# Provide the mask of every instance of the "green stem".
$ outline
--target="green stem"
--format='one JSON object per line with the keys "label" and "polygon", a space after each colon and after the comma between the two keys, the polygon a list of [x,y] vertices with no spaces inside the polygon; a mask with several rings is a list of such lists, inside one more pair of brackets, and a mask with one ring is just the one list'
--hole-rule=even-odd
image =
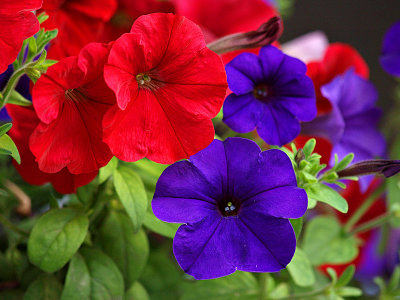
{"label": "green stem", "polygon": [[0,215],[0,223],[7,228],[25,237],[29,237],[29,233],[19,228],[13,224],[5,217],[1,214]]}
{"label": "green stem", "polygon": [[393,214],[392,213],[388,213],[380,217],[374,219],[368,222],[366,222],[358,226],[349,232],[350,235],[354,235],[360,233],[379,227],[382,225],[386,223],[392,218]]}
{"label": "green stem", "polygon": [[369,209],[372,206],[376,199],[377,199],[384,193],[385,189],[385,184],[381,184],[378,188],[374,190],[374,191],[362,204],[346,223],[344,226],[344,230],[347,232],[350,232],[352,227],[358,222]]}
{"label": "green stem", "polygon": [[322,288],[314,291],[296,294],[293,294],[287,297],[273,298],[275,300],[282,300],[299,299],[310,299],[310,297],[312,297],[320,295],[326,293],[326,292],[331,285],[329,285]]}
{"label": "green stem", "polygon": [[259,282],[260,292],[259,296],[259,300],[266,300],[268,295],[267,294],[267,287],[269,274],[267,273],[261,273],[260,275]]}
{"label": "green stem", "polygon": [[2,93],[3,96],[1,100],[0,98],[0,110],[6,105],[11,93],[15,88],[18,83],[19,79],[24,75],[25,71],[25,67],[22,67],[13,73]]}

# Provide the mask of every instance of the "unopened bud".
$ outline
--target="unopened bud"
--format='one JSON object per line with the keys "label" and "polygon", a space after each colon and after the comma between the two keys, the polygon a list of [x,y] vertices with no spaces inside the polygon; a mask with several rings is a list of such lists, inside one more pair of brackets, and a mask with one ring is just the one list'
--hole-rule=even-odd
{"label": "unopened bud", "polygon": [[369,160],[365,161],[362,161],[354,164],[342,170],[337,173],[340,178],[354,176],[359,176],[372,174],[383,175],[387,178],[395,175],[400,172],[400,160]]}
{"label": "unopened bud", "polygon": [[243,33],[239,33],[226,36],[219,39],[207,45],[209,49],[213,51],[218,54],[221,54],[237,50],[245,49],[250,48],[256,48],[271,44],[272,43],[279,38],[282,32],[282,23],[280,17],[273,17],[266,22],[261,25],[257,30]]}

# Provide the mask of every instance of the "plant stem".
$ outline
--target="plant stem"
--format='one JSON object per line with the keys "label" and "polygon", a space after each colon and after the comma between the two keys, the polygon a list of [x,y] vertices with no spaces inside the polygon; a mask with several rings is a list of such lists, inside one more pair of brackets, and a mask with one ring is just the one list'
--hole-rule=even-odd
{"label": "plant stem", "polygon": [[24,75],[25,71],[25,67],[22,67],[13,73],[2,93],[3,97],[4,98],[0,99],[0,110],[6,105],[9,97],[10,97],[11,93],[15,88],[20,78]]}
{"label": "plant stem", "polygon": [[384,215],[383,215],[368,222],[366,222],[358,226],[349,232],[349,234],[353,235],[367,231],[380,226],[384,224],[390,220],[392,218],[393,214],[392,213],[388,213]]}
{"label": "plant stem", "polygon": [[269,274],[267,273],[261,273],[260,276],[259,284],[260,290],[259,299],[262,300],[266,300],[268,295],[267,294],[267,286]]}
{"label": "plant stem", "polygon": [[0,215],[0,223],[7,228],[25,237],[29,237],[29,233],[19,228],[13,224],[5,217],[1,214]]}
{"label": "plant stem", "polygon": [[381,184],[378,188],[376,188],[373,192],[362,204],[346,223],[344,226],[344,230],[347,232],[350,232],[352,227],[357,223],[373,204],[375,201],[377,199],[384,193],[385,189],[385,184]]}

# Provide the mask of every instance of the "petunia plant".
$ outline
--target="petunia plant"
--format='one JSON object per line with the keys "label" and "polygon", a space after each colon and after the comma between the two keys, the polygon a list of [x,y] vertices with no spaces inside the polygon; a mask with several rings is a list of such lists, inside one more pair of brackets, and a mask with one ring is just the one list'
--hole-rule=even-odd
{"label": "petunia plant", "polygon": [[[372,291],[383,299],[394,299],[399,296],[400,186],[399,137],[391,130],[397,126],[396,116],[390,117],[386,141],[378,126],[382,111],[377,107],[378,91],[369,77],[368,65],[357,51],[348,44],[334,43],[312,51],[304,59],[292,41],[290,52],[278,40],[284,30],[279,8],[289,11],[292,1],[234,0],[207,1],[27,0],[19,1],[3,0],[0,4],[0,289],[0,299],[121,300],[212,300],[361,299]],[[396,77],[398,73],[398,22],[384,35],[381,59],[382,67]],[[312,52],[320,55],[310,59]],[[400,111],[396,105],[393,115]]]}

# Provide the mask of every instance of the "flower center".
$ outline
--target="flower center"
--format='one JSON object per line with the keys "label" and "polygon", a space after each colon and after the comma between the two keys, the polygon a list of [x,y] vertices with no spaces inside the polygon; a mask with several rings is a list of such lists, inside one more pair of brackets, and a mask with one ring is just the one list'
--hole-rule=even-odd
{"label": "flower center", "polygon": [[259,100],[263,102],[269,101],[268,100],[272,93],[271,89],[268,85],[264,84],[259,84],[254,88],[253,93],[254,97]]}
{"label": "flower center", "polygon": [[69,89],[65,91],[65,98],[74,102],[81,102],[86,99],[86,98],[83,92],[80,88],[77,88],[73,89]]}
{"label": "flower center", "polygon": [[218,203],[218,207],[221,214],[221,215],[225,217],[234,216],[238,215],[240,208],[240,200],[236,198],[233,197],[229,199],[224,199]]}
{"label": "flower center", "polygon": [[155,90],[159,88],[159,85],[155,79],[150,76],[150,74],[143,73],[139,73],[141,74],[136,75],[136,80],[138,84],[139,88],[143,88],[154,91]]}

